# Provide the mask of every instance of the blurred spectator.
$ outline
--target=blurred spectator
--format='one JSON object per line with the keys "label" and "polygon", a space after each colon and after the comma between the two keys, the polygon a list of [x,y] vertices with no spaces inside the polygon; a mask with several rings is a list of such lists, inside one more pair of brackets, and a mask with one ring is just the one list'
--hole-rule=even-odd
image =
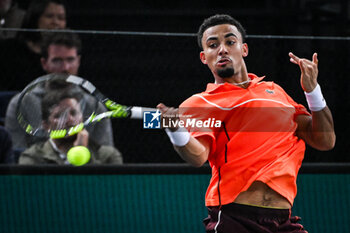
{"label": "blurred spectator", "polygon": [[[66,8],[62,0],[34,0],[29,6],[28,10],[25,16],[23,24],[23,28],[32,29],[66,29]],[[26,46],[33,52],[37,54],[41,54],[41,43],[46,33],[44,32],[39,33],[27,32],[21,32],[19,35],[21,39],[25,42]]]}
{"label": "blurred spectator", "polygon": [[[40,63],[41,45],[43,39],[48,33],[48,31],[44,32],[23,31],[18,34],[16,39],[3,40],[0,45],[0,50],[3,54],[0,58],[0,69],[4,78],[0,84],[0,90],[22,90],[27,83],[44,74]],[[34,0],[29,6],[23,21],[22,29],[66,29],[66,8],[62,0]]]}
{"label": "blurred spectator", "polygon": [[80,39],[78,35],[73,33],[59,32],[50,34],[46,37],[42,44],[41,51],[42,51],[40,60],[43,70],[47,73],[62,73],[67,74],[78,75],[80,64],[82,44]]}
{"label": "blurred spectator", "polygon": [[4,127],[0,126],[0,164],[7,163],[7,164],[11,163],[15,163],[14,158],[14,154],[12,148],[12,143],[11,138],[9,134],[5,129]]}
{"label": "blurred spectator", "polygon": [[[89,136],[89,134],[85,129],[75,135],[59,139],[48,139],[48,141],[36,143],[22,153],[19,159],[19,164],[70,164],[67,160],[67,153],[73,146],[85,146],[90,150],[91,158],[88,164],[122,164],[122,157],[120,152],[115,148],[111,146],[106,146],[100,145],[92,140]],[[83,97],[82,93],[76,91],[68,85],[66,88],[61,89],[57,89],[54,91],[48,91],[43,98],[41,106],[42,111],[43,127],[47,129],[60,129],[69,127],[81,123],[83,119],[82,109],[80,104]]]}
{"label": "blurred spectator", "polygon": [[[42,48],[42,56],[41,61],[43,69],[48,73],[61,73],[77,75],[79,70],[80,62],[81,41],[77,35],[72,33],[61,33],[57,32],[50,35],[44,40]],[[36,142],[46,140],[46,138],[38,138],[27,134],[18,123],[16,115],[16,108],[19,96],[18,94],[12,98],[9,104],[6,112],[5,125],[6,129],[10,132],[14,145],[13,145],[15,149],[24,149]],[[108,145],[113,146],[114,144],[112,124],[110,119],[105,119],[96,126],[94,125],[88,128],[89,133],[93,136],[90,136],[97,142],[102,145]],[[97,113],[101,113],[107,110],[102,103],[99,103]],[[42,98],[43,90],[39,90],[36,94],[38,98]],[[87,101],[90,106],[90,108],[94,108],[91,105],[95,106],[94,103],[89,103],[91,101]],[[88,99],[88,96],[84,97]]]}
{"label": "blurred spectator", "polygon": [[1,28],[21,28],[24,16],[25,16],[25,11],[19,8],[15,0],[0,0],[0,39],[6,39],[13,38],[17,35],[17,31],[2,31]]}

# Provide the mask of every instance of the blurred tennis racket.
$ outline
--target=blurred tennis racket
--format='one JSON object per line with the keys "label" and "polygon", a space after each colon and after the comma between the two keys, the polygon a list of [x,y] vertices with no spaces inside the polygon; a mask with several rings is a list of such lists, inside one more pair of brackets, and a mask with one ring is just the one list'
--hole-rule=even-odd
{"label": "blurred tennis racket", "polygon": [[[143,119],[143,111],[157,111],[157,109],[122,105],[115,102],[106,97],[90,82],[78,76],[63,74],[49,74],[39,78],[28,84],[20,94],[16,110],[18,122],[21,126],[28,134],[41,137],[49,137],[54,139],[68,137],[76,134],[86,127],[107,118],[120,118]],[[82,113],[82,117],[80,121],[68,124],[66,123],[70,113],[65,112],[56,117],[60,123],[53,126],[48,126],[48,124],[42,124],[48,119],[43,119],[43,111],[51,111],[51,109],[43,109],[42,103],[44,98],[48,95],[54,92],[66,91],[68,89],[74,90],[75,93],[79,93],[82,97],[79,103],[79,107]],[[109,110],[101,113],[96,113],[99,101]]]}

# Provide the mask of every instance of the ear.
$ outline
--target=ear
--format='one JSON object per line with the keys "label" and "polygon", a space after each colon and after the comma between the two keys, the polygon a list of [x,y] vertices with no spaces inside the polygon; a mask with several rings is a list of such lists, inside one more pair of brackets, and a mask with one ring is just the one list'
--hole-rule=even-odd
{"label": "ear", "polygon": [[207,63],[204,51],[201,51],[200,54],[200,60],[201,60],[203,64],[207,64]]}
{"label": "ear", "polygon": [[43,69],[43,70],[47,71],[47,60],[45,58],[41,58],[40,61],[41,61],[41,65]]}
{"label": "ear", "polygon": [[243,43],[242,46],[242,55],[243,57],[247,57],[249,52],[249,51],[247,43]]}

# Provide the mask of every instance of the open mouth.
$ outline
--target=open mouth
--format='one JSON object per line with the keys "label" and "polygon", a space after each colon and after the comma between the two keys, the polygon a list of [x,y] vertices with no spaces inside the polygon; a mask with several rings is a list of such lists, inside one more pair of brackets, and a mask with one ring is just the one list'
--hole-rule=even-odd
{"label": "open mouth", "polygon": [[217,63],[218,66],[224,66],[232,61],[228,58],[221,58]]}

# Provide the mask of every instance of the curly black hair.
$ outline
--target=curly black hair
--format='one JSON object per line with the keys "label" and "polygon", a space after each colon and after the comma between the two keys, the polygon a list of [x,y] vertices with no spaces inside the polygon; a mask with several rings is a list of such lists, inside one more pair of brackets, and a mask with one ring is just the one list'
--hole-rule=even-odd
{"label": "curly black hair", "polygon": [[197,41],[200,48],[203,49],[202,45],[202,41],[203,33],[209,28],[217,25],[226,24],[230,24],[236,26],[236,27],[241,34],[243,42],[245,41],[246,36],[246,32],[242,25],[235,19],[228,15],[224,14],[217,14],[205,19],[199,28],[197,35]]}

